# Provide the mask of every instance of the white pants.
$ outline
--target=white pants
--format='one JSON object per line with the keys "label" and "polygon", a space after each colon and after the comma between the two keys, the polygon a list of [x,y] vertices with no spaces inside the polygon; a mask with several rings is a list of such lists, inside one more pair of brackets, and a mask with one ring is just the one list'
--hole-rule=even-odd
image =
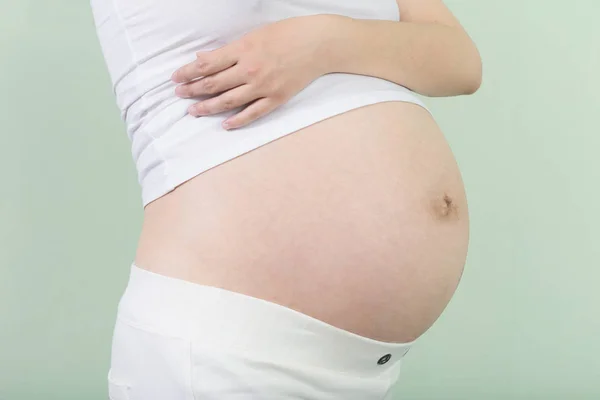
{"label": "white pants", "polygon": [[150,272],[132,264],[128,286],[120,301],[113,339],[110,370],[108,374],[109,396],[111,400],[374,400],[391,400],[391,388],[398,379],[402,360],[412,344],[381,342],[357,335],[281,305],[224,289],[200,285]]}

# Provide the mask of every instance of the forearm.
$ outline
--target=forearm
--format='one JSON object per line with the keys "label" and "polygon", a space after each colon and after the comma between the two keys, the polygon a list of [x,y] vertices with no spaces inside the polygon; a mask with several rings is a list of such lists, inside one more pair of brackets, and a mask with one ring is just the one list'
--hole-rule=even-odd
{"label": "forearm", "polygon": [[327,73],[340,72],[372,76],[381,78],[397,83],[425,96],[451,96],[474,93],[479,87],[481,82],[481,59],[475,46],[467,34],[462,29],[433,23],[419,23],[378,20],[365,20],[331,15],[324,31],[322,62]]}

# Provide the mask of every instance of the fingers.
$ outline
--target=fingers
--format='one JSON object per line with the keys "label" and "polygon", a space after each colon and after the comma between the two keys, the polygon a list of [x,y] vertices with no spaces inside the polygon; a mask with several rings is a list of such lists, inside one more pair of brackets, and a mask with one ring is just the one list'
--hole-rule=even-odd
{"label": "fingers", "polygon": [[226,130],[242,127],[268,114],[278,107],[279,104],[271,99],[267,98],[261,98],[249,105],[242,111],[224,121],[223,126]]}
{"label": "fingers", "polygon": [[249,103],[259,97],[256,90],[250,85],[242,85],[228,91],[220,95],[193,105],[189,107],[188,112],[194,116],[199,116],[216,114],[234,109]]}
{"label": "fingers", "polygon": [[183,66],[174,72],[172,76],[172,80],[177,83],[181,83],[188,82],[194,79],[204,76],[212,75],[231,67],[236,64],[237,58],[233,56],[233,52],[230,52],[227,46],[207,52],[200,52],[196,53],[196,60]]}
{"label": "fingers", "polygon": [[175,91],[177,95],[183,98],[195,97],[197,96],[222,93],[227,90],[237,87],[246,83],[244,77],[239,72],[237,67],[234,66],[216,74],[199,79],[192,82],[185,83],[177,87]]}

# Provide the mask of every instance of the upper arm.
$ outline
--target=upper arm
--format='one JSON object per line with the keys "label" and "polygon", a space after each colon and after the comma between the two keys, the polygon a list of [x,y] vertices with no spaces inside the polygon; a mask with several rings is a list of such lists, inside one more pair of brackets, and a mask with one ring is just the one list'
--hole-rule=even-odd
{"label": "upper arm", "polygon": [[396,0],[400,11],[401,21],[412,22],[437,23],[448,26],[463,29],[461,24],[444,3],[442,0]]}

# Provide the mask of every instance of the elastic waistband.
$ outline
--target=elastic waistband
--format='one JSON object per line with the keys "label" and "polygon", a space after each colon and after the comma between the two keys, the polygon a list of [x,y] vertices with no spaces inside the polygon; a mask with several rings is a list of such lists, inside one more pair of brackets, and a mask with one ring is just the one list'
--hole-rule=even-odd
{"label": "elastic waistband", "polygon": [[271,359],[295,360],[299,362],[343,372],[355,372],[365,375],[378,374],[398,364],[414,343],[392,343],[379,341],[358,335],[279,304],[220,288],[202,285],[154,273],[138,267],[132,263],[128,285],[120,301],[118,317],[129,322],[164,335],[179,337],[194,341],[194,345],[204,346],[212,351],[222,349],[240,351],[247,353],[266,355]]}

